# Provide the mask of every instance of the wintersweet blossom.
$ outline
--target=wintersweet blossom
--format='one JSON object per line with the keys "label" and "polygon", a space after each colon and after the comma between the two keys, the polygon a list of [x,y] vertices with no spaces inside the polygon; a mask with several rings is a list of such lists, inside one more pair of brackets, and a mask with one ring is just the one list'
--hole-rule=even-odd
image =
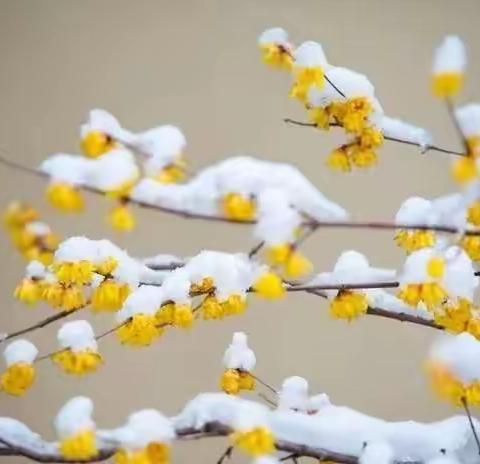
{"label": "wintersweet blossom", "polygon": [[449,401],[458,406],[464,401],[472,405],[480,405],[480,342],[471,335],[467,333],[462,333],[458,335],[443,335],[432,348],[428,364],[428,371],[434,388],[440,397]]}
{"label": "wintersweet blossom", "polygon": [[66,373],[80,375],[95,372],[103,361],[102,357],[99,353],[93,330],[90,324],[84,320],[77,320],[63,324],[59,330],[57,336],[60,348],[60,350],[52,355],[52,360],[63,369]]}
{"label": "wintersweet blossom", "polygon": [[433,58],[432,71],[432,91],[435,96],[443,98],[449,98],[457,95],[460,91],[463,85],[464,75],[467,59],[464,45],[460,38],[456,36],[451,35],[444,38],[444,39],[435,51]]}
{"label": "wintersweet blossom", "polygon": [[[333,271],[321,273],[314,277],[309,283],[311,285],[340,285],[344,283],[352,284],[365,282],[370,283],[391,281],[395,276],[395,271],[393,270],[371,267],[368,261],[364,255],[354,250],[350,250],[342,253],[336,261]],[[330,313],[332,317],[351,321],[365,314],[378,292],[376,289],[347,289],[343,290],[327,290],[325,293],[330,301]]]}
{"label": "wintersweet blossom", "polygon": [[93,410],[93,402],[88,397],[78,396],[71,399],[61,408],[56,417],[54,425],[58,436],[60,440],[58,447],[62,457],[71,460],[87,460],[93,458],[98,455],[97,443],[95,430],[96,426],[92,418]]}
{"label": "wintersweet blossom", "polygon": [[167,464],[170,460],[170,443],[175,437],[175,433],[172,422],[167,418],[157,411],[152,409],[142,410],[130,415],[125,425],[113,431],[112,436],[120,445],[114,456],[114,460],[115,464]]}
{"label": "wintersweet blossom", "polygon": [[5,372],[0,375],[0,386],[2,390],[11,395],[17,396],[21,396],[25,394],[27,390],[31,387],[35,380],[36,374],[33,363],[38,354],[38,349],[30,341],[23,339],[19,339],[8,344],[3,353],[7,368]]}
{"label": "wintersweet blossom", "polygon": [[293,52],[293,66],[292,71],[294,82],[290,91],[290,96],[299,100],[305,104],[309,90],[313,88],[321,90],[325,85],[325,73],[329,67],[322,45],[313,41],[306,41],[299,45]]}
{"label": "wintersweet blossom", "polygon": [[223,360],[223,364],[226,370],[224,372],[220,380],[221,389],[226,393],[231,394],[237,394],[241,391],[250,391],[255,389],[255,380],[251,373],[255,367],[256,361],[255,353],[248,347],[246,334],[242,332],[234,332],[231,343],[225,352]]}
{"label": "wintersweet blossom", "polygon": [[263,62],[267,65],[277,69],[286,70],[291,70],[293,65],[293,59],[292,55],[293,51],[293,47],[289,40],[288,34],[284,29],[277,27],[264,30],[258,38],[258,45],[260,49]]}

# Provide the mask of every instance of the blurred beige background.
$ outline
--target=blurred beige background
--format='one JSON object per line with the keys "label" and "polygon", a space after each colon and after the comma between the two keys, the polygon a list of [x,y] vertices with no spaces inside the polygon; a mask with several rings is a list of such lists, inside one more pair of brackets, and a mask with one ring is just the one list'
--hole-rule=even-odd
{"label": "blurred beige background", "polygon": [[[78,152],[78,126],[92,107],[108,108],[128,128],[139,130],[163,123],[179,124],[188,138],[187,156],[194,170],[234,154],[247,153],[268,159],[295,163],[326,195],[344,205],[356,218],[391,219],[402,200],[412,194],[435,196],[454,189],[450,180],[446,155],[432,153],[424,157],[410,147],[387,144],[381,151],[380,166],[371,172],[342,176],[326,171],[323,158],[338,140],[336,136],[284,125],[282,117],[304,117],[301,108],[287,98],[289,84],[287,76],[267,70],[260,62],[256,44],[257,35],[270,25],[287,28],[296,44],[308,38],[322,42],[331,61],[366,73],[376,86],[378,96],[389,115],[407,118],[430,129],[442,146],[457,147],[455,136],[443,106],[429,95],[428,80],[432,50],[446,33],[458,33],[467,43],[471,62],[464,100],[478,96],[480,42],[478,28],[480,1],[425,0],[421,1],[341,0],[264,1],[244,0],[135,1],[121,0],[0,0],[0,147],[13,159],[34,167],[52,151]],[[222,354],[234,330],[247,330],[258,358],[257,374],[277,386],[285,376],[300,375],[310,380],[312,392],[326,391],[334,402],[390,419],[438,420],[453,412],[430,395],[422,373],[422,361],[434,334],[426,329],[369,317],[350,325],[328,319],[325,303],[309,295],[291,295],[285,302],[266,304],[253,299],[247,315],[217,323],[200,323],[190,334],[174,330],[149,349],[136,350],[120,347],[114,336],[100,342],[107,363],[98,374],[80,379],[63,376],[47,362],[40,365],[37,384],[25,398],[16,399],[0,395],[0,413],[18,418],[52,439],[51,420],[66,399],[79,394],[91,396],[96,403],[95,416],[100,427],[117,426],[132,410],[152,406],[171,414],[198,392],[216,390]],[[89,196],[87,213],[77,217],[62,216],[48,207],[42,197],[45,181],[0,168],[1,208],[14,199],[25,199],[41,209],[44,219],[62,234],[112,239],[138,257],[165,251],[187,256],[203,248],[241,251],[253,245],[249,228],[185,220],[148,211],[137,211],[138,229],[131,235],[114,234],[105,223],[106,200]],[[329,269],[341,250],[352,248],[367,254],[373,264],[396,267],[403,261],[388,232],[331,230],[318,232],[304,247],[319,271]],[[23,272],[24,263],[1,234],[2,263],[0,331],[16,330],[49,314],[48,308],[27,309],[13,300],[12,291]],[[195,456],[197,462],[214,462],[224,445],[217,441],[177,446],[178,462]],[[55,326],[31,335],[43,353],[55,348]],[[110,318],[96,319],[98,330],[108,327]]]}

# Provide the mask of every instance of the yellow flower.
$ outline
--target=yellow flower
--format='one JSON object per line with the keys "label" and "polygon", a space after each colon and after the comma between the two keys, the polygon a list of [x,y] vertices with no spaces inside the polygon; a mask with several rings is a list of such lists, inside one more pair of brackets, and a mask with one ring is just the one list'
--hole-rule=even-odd
{"label": "yellow flower", "polygon": [[194,316],[190,305],[181,305],[175,304],[174,308],[173,319],[173,326],[180,328],[190,328],[194,321]]}
{"label": "yellow flower", "polygon": [[87,260],[75,261],[77,262],[67,261],[55,262],[53,265],[53,270],[59,282],[66,284],[86,285],[92,280],[94,269],[94,264]]}
{"label": "yellow flower", "polygon": [[116,330],[117,335],[121,343],[132,346],[140,347],[151,345],[152,341],[163,333],[163,329],[157,327],[157,324],[155,316],[144,314],[135,314],[131,319]]}
{"label": "yellow flower", "polygon": [[99,286],[95,288],[92,294],[91,307],[93,311],[116,311],[120,309],[131,291],[128,284],[119,283],[111,279],[105,279]]}
{"label": "yellow flower", "polygon": [[375,128],[371,127],[367,127],[361,132],[359,139],[359,143],[362,148],[370,148],[370,149],[379,147],[383,144],[384,140],[383,133],[379,130]]}
{"label": "yellow flower", "polygon": [[467,212],[467,218],[468,222],[476,226],[480,226],[480,201],[477,200],[470,205]]}
{"label": "yellow flower", "polygon": [[168,464],[170,461],[170,447],[166,444],[162,443],[152,442],[146,448],[134,451],[123,449],[118,450],[113,457],[114,464]]}
{"label": "yellow flower", "polygon": [[48,266],[53,263],[54,256],[53,252],[49,251],[42,250],[37,247],[33,247],[24,251],[22,254],[28,261],[36,260],[42,263],[43,265]]}
{"label": "yellow flower", "polygon": [[10,365],[4,373],[0,377],[0,385],[2,390],[11,395],[18,396],[22,396],[31,387],[35,380],[36,375],[34,367],[31,364],[23,362],[19,362]]}
{"label": "yellow flower", "polygon": [[220,303],[222,310],[223,314],[227,315],[236,315],[241,314],[245,311],[246,307],[246,300],[243,296],[236,294],[230,294],[228,298]]}
{"label": "yellow flower", "polygon": [[86,299],[81,288],[77,286],[71,286],[64,289],[63,294],[61,305],[65,311],[71,311],[79,309],[86,305]]}
{"label": "yellow flower", "polygon": [[58,308],[62,306],[64,293],[65,289],[62,284],[57,282],[55,283],[47,284],[43,285],[41,298],[54,308]]}
{"label": "yellow flower", "polygon": [[10,236],[12,241],[14,245],[19,251],[23,251],[35,246],[36,238],[32,233],[25,229],[21,228],[16,228],[11,230]]}
{"label": "yellow flower", "polygon": [[76,188],[67,183],[55,182],[49,185],[46,191],[46,195],[47,199],[53,207],[65,212],[78,212],[84,209],[84,200],[80,191]]}
{"label": "yellow flower", "polygon": [[289,257],[292,250],[291,244],[286,243],[270,246],[266,248],[266,258],[268,263],[272,266],[282,265],[285,264]]}
{"label": "yellow flower", "polygon": [[447,295],[444,289],[436,282],[428,282],[430,283],[416,284],[409,284],[401,288],[397,296],[408,305],[415,307],[422,301],[424,303],[428,310],[432,310],[440,306],[440,304],[446,300]]}
{"label": "yellow flower", "polygon": [[456,333],[461,333],[467,329],[471,315],[472,304],[466,299],[461,298],[454,303],[448,302],[438,310],[434,312],[434,318],[435,322],[451,332]]}
{"label": "yellow flower", "polygon": [[38,302],[41,297],[42,290],[39,283],[29,278],[25,278],[16,286],[14,293],[14,297],[25,304],[32,305]]}
{"label": "yellow flower", "polygon": [[3,223],[7,229],[20,228],[24,227],[28,223],[39,219],[39,213],[35,209],[28,205],[20,202],[11,202],[8,206],[3,216]]}
{"label": "yellow flower", "polygon": [[246,371],[239,371],[239,389],[245,391],[253,391],[255,388],[255,379],[251,373]]}
{"label": "yellow flower", "polygon": [[465,184],[477,178],[478,172],[477,168],[476,161],[473,157],[468,157],[462,156],[455,159],[452,165],[452,175],[455,181],[461,184]]}
{"label": "yellow flower", "polygon": [[368,307],[368,302],[366,296],[362,293],[346,290],[341,290],[330,303],[330,313],[334,318],[352,320],[367,313]]}
{"label": "yellow flower", "polygon": [[377,164],[378,158],[376,152],[369,148],[363,148],[354,144],[349,146],[349,154],[351,161],[356,167],[366,169],[364,168],[369,168]]}
{"label": "yellow flower", "polygon": [[427,272],[430,277],[436,279],[442,278],[445,272],[445,262],[443,258],[439,257],[433,257],[428,261],[427,266]]}
{"label": "yellow flower", "polygon": [[274,273],[270,271],[262,274],[256,281],[253,285],[253,290],[260,296],[264,298],[271,299],[275,299],[282,298],[285,294],[285,289],[283,285],[282,281],[279,276]]}
{"label": "yellow flower", "polygon": [[325,84],[325,77],[323,69],[319,67],[306,67],[296,66],[293,70],[294,79],[295,79],[290,91],[290,97],[295,98],[305,103],[309,89],[312,87],[319,89],[323,88]]}
{"label": "yellow flower", "polygon": [[174,163],[162,168],[159,173],[155,176],[155,180],[163,184],[169,184],[176,183],[180,182],[185,179],[186,175],[185,174],[185,169],[184,162],[182,165]]}
{"label": "yellow flower", "polygon": [[439,397],[450,402],[457,407],[462,405],[462,398],[466,397],[466,392],[462,382],[455,378],[453,374],[445,367],[437,363],[429,363],[427,366],[427,372],[429,375],[432,388]]}
{"label": "yellow flower", "polygon": [[190,288],[190,292],[199,294],[206,293],[210,292],[214,287],[214,281],[212,277],[204,277],[201,281],[200,283],[192,283]]}
{"label": "yellow flower", "polygon": [[78,461],[92,459],[98,455],[98,451],[96,447],[96,440],[94,430],[86,429],[78,432],[60,441],[59,446],[60,453],[63,458],[74,461]]}
{"label": "yellow flower", "polygon": [[289,256],[285,264],[284,269],[285,275],[290,278],[297,278],[305,275],[310,273],[313,267],[311,262],[301,253],[297,251],[292,251]]}
{"label": "yellow flower", "polygon": [[315,124],[317,128],[328,130],[330,126],[330,116],[326,108],[317,107],[315,108],[309,108],[307,112],[307,116],[309,121]]}
{"label": "yellow flower", "polygon": [[115,148],[116,144],[112,138],[106,134],[98,130],[94,130],[89,132],[81,141],[81,149],[85,155],[91,158],[97,158],[111,150]]}
{"label": "yellow flower", "polygon": [[398,246],[402,248],[409,254],[420,249],[424,248],[433,247],[436,242],[436,236],[433,231],[423,230],[398,230],[394,238]]}
{"label": "yellow flower", "polygon": [[471,317],[468,322],[466,331],[472,335],[478,340],[480,340],[480,319],[477,317]]}
{"label": "yellow flower", "polygon": [[329,168],[333,170],[343,172],[347,172],[351,171],[351,165],[349,157],[345,147],[341,147],[332,151],[326,159],[326,163]]}
{"label": "yellow flower", "polygon": [[262,44],[260,47],[262,59],[263,63],[274,68],[282,70],[291,70],[293,65],[293,60],[289,52],[285,48],[280,45],[273,43],[268,44]]}
{"label": "yellow flower", "polygon": [[102,357],[98,352],[90,350],[85,350],[74,352],[69,349],[65,349],[53,354],[51,357],[52,361],[62,368],[65,372],[70,374],[81,375],[94,372],[98,369],[99,365],[103,363]]}
{"label": "yellow flower", "polygon": [[96,265],[95,268],[95,272],[104,276],[110,275],[117,267],[118,266],[118,262],[115,258],[111,257],[110,257],[101,263]]}
{"label": "yellow flower", "polygon": [[480,236],[468,235],[461,238],[459,245],[463,248],[470,258],[474,261],[480,261]]}
{"label": "yellow flower", "polygon": [[224,309],[216,297],[212,296],[207,296],[203,301],[201,307],[202,314],[204,320],[214,320],[223,318],[225,316]]}
{"label": "yellow flower", "polygon": [[234,369],[226,369],[222,375],[220,381],[220,386],[221,390],[228,394],[235,395],[240,392],[240,375],[238,370]]}
{"label": "yellow flower", "polygon": [[273,453],[275,449],[275,440],[273,434],[265,427],[256,427],[249,430],[236,432],[232,436],[234,445],[249,455],[254,457]]}
{"label": "yellow flower", "polygon": [[229,219],[240,221],[250,221],[254,219],[256,212],[256,208],[254,200],[246,198],[242,195],[238,193],[227,193],[222,199],[222,210],[224,215]]}
{"label": "yellow flower", "polygon": [[369,100],[365,97],[357,97],[348,100],[345,104],[344,114],[342,120],[340,121],[347,133],[353,133],[359,135],[366,129],[367,119],[373,108]]}
{"label": "yellow flower", "polygon": [[158,326],[167,325],[173,325],[174,320],[174,316],[175,306],[173,303],[167,303],[159,308],[155,315],[156,323]]}
{"label": "yellow flower", "polygon": [[460,91],[463,85],[464,77],[462,73],[456,72],[444,72],[432,76],[431,89],[434,96],[441,98],[450,98],[456,96]]}
{"label": "yellow flower", "polygon": [[113,207],[110,212],[108,216],[108,220],[111,226],[115,229],[119,231],[131,231],[135,226],[135,218],[131,212],[125,204],[120,204]]}

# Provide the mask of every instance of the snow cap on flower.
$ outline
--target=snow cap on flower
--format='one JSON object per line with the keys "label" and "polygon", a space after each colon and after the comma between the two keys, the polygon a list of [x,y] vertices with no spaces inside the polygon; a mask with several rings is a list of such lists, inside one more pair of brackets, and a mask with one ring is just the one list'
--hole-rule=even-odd
{"label": "snow cap on flower", "polygon": [[265,189],[259,196],[257,200],[258,216],[259,216],[254,233],[255,237],[263,241],[268,245],[273,245],[287,243],[292,243],[296,237],[296,232],[302,221],[302,217],[296,209],[291,206],[285,193],[280,189]]}
{"label": "snow cap on flower", "polygon": [[370,443],[367,443],[359,459],[359,464],[389,464],[393,463],[394,454],[392,447],[388,444],[384,442],[374,442]]}
{"label": "snow cap on flower", "polygon": [[51,229],[49,225],[43,222],[37,221],[33,221],[26,224],[25,229],[25,230],[33,235],[40,237],[43,236],[47,235],[51,233]]}
{"label": "snow cap on flower", "polygon": [[431,201],[420,197],[410,197],[403,202],[396,214],[395,219],[395,223],[400,224],[412,225],[425,224],[430,224],[434,217],[433,205]]}
{"label": "snow cap on flower", "polygon": [[457,108],[455,111],[456,118],[462,132],[465,137],[469,137],[477,135],[480,135],[480,104],[476,103],[470,103]]}
{"label": "snow cap on flower", "polygon": [[440,278],[444,277],[444,275],[438,276],[433,276],[428,271],[428,264],[433,259],[445,260],[442,253],[432,248],[424,248],[413,252],[406,258],[403,269],[399,279],[401,285],[404,284],[416,284],[424,282],[432,282],[436,281]]}
{"label": "snow cap on flower", "polygon": [[297,47],[294,52],[294,62],[296,66],[302,67],[315,68],[319,67],[325,69],[329,66],[322,46],[320,43],[313,41],[306,41]]}
{"label": "snow cap on flower", "polygon": [[186,139],[182,131],[177,126],[171,125],[163,125],[138,134],[136,139],[135,146],[149,157],[145,164],[146,173],[156,174],[160,170],[179,158],[185,150],[186,146]]}
{"label": "snow cap on flower", "polygon": [[308,390],[309,386],[307,380],[298,376],[293,376],[285,379],[282,384],[280,391],[278,393],[278,408],[284,410],[294,410],[304,412],[307,410],[308,404]]}
{"label": "snow cap on flower", "polygon": [[88,349],[96,351],[97,349],[97,344],[92,327],[86,320],[77,320],[63,324],[59,330],[58,329],[57,337],[59,344],[62,349],[70,349],[74,352],[82,351]]}
{"label": "snow cap on flower", "polygon": [[32,364],[38,354],[38,350],[34,344],[29,341],[25,339],[18,339],[8,344],[5,349],[3,354],[7,367],[17,363],[23,363]]}
{"label": "snow cap on flower", "polygon": [[458,36],[448,35],[435,50],[433,58],[433,66],[432,68],[433,74],[450,73],[463,73],[466,66],[466,60],[467,62],[465,47],[461,39]]}
{"label": "snow cap on flower", "polygon": [[258,45],[263,46],[272,44],[279,45],[286,48],[286,49],[290,49],[291,47],[288,34],[283,28],[277,27],[267,29],[260,34],[258,38]]}
{"label": "snow cap on flower", "polygon": [[226,350],[223,359],[224,366],[228,369],[237,369],[250,372],[254,369],[256,362],[255,352],[249,348],[247,342],[247,335],[243,332],[235,332],[233,335],[232,342]]}
{"label": "snow cap on flower", "polygon": [[81,137],[85,137],[89,132],[95,131],[99,131],[108,135],[113,136],[121,129],[120,123],[118,121],[112,114],[105,110],[101,109],[93,109],[89,111],[87,122],[81,125],[80,132]]}
{"label": "snow cap on flower", "polygon": [[89,185],[104,191],[116,190],[124,186],[126,183],[133,182],[139,177],[139,170],[133,154],[129,150],[122,148],[117,148],[107,153],[101,157],[90,161],[90,169],[87,177]]}
{"label": "snow cap on flower", "polygon": [[365,281],[380,281],[390,279],[395,275],[395,271],[386,269],[371,267],[367,259],[363,254],[353,250],[349,250],[342,253],[337,260],[333,270],[333,274],[336,278],[351,282]]}
{"label": "snow cap on flower", "polygon": [[475,270],[472,261],[464,250],[456,246],[452,246],[447,249],[444,254],[446,263],[445,282],[445,287],[449,295],[466,299],[471,302],[473,301],[474,293],[475,290],[478,285],[479,279],[475,274]]}
{"label": "snow cap on flower", "polygon": [[123,447],[129,450],[138,450],[146,447],[151,443],[168,443],[175,438],[175,433],[172,422],[166,417],[154,409],[146,409],[134,413],[129,416],[126,424],[115,431],[114,435]]}
{"label": "snow cap on flower", "polygon": [[26,268],[26,272],[25,274],[27,278],[43,279],[46,275],[46,269],[44,264],[39,261],[35,260],[29,262]]}
{"label": "snow cap on flower", "polygon": [[64,182],[72,186],[85,185],[88,183],[88,175],[89,173],[91,160],[80,156],[62,153],[56,153],[44,160],[39,167],[41,171],[47,174],[53,182]]}
{"label": "snow cap on flower", "polygon": [[420,148],[422,152],[426,151],[433,143],[433,139],[430,133],[425,129],[411,124],[400,119],[392,118],[384,115],[381,119],[379,125],[385,137],[389,137],[403,140],[417,144]]}
{"label": "snow cap on flower", "polygon": [[162,287],[147,285],[142,285],[129,295],[125,301],[123,307],[116,315],[117,322],[122,323],[131,317],[136,314],[141,314],[154,315],[156,311],[160,308],[161,304],[166,300],[164,291]]}
{"label": "snow cap on flower", "polygon": [[81,431],[95,429],[95,424],[92,418],[93,410],[94,407],[91,399],[83,396],[78,396],[71,399],[64,404],[56,416],[54,424],[57,434],[62,439],[71,436]]}
{"label": "snow cap on flower", "polygon": [[430,359],[433,363],[437,363],[445,367],[457,378],[465,383],[471,383],[476,381],[480,381],[480,343],[477,339],[467,332],[456,335],[442,334],[432,348],[430,354]]}

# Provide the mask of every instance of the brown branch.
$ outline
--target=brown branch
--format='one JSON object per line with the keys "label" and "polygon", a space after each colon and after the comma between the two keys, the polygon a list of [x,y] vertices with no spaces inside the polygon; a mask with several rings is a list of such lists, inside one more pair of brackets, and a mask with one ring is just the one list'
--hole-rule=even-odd
{"label": "brown branch", "polygon": [[[22,456],[37,462],[50,463],[91,463],[104,461],[112,457],[117,449],[108,447],[100,450],[96,457],[81,461],[77,460],[70,460],[63,457],[58,453],[41,453],[26,447],[10,443],[7,440],[0,438],[0,442],[7,446],[8,451],[4,453],[0,452],[0,456]],[[349,464],[358,464],[358,459],[356,456],[340,453],[322,448],[308,446],[290,442],[284,440],[280,440],[275,443],[276,450],[294,454],[299,457],[303,456],[310,457],[323,461],[332,461],[336,463]],[[222,437],[230,435],[233,431],[231,428],[218,422],[212,422],[207,424],[201,429],[196,429],[190,427],[176,430],[178,441],[193,440],[214,437]]]}
{"label": "brown branch", "polygon": [[[480,229],[468,230],[464,231],[455,227],[423,224],[398,224],[393,222],[379,221],[330,221],[308,220],[302,225],[307,226],[315,226],[316,229],[327,228],[343,228],[391,230],[401,229],[408,230],[429,230],[437,232],[456,234],[461,233],[468,236],[475,236],[480,235]],[[231,219],[226,217],[194,213],[167,207],[155,205],[138,200],[128,199],[129,202],[142,208],[154,210],[190,219],[196,219],[238,224],[255,224],[256,220],[239,220]],[[6,159],[0,156],[0,164],[38,176],[48,178],[48,175],[38,170],[24,166],[12,161]],[[104,196],[105,192],[91,187],[81,186],[82,189],[96,194]],[[449,151],[445,151],[452,154],[461,154]],[[437,151],[439,147],[434,147]],[[301,124],[308,125],[306,122]],[[430,149],[435,149],[431,146]]]}
{"label": "brown branch", "polygon": [[19,336],[36,330],[44,327],[58,320],[65,318],[74,313],[86,307],[87,305],[80,308],[74,309],[69,311],[65,310],[59,312],[36,323],[31,326],[7,334],[2,338],[0,338],[0,344],[3,342]]}
{"label": "brown branch", "polygon": [[[467,152],[461,152],[443,148],[435,145],[427,145],[425,148],[425,152],[430,151],[434,151],[457,156],[467,156]],[[304,127],[317,128],[317,125],[314,123],[303,122],[289,118],[284,118],[284,122],[286,123]],[[415,146],[421,148],[420,144],[415,142],[394,137],[384,136],[385,140],[408,145]],[[338,124],[330,124],[334,127],[338,127]]]}

